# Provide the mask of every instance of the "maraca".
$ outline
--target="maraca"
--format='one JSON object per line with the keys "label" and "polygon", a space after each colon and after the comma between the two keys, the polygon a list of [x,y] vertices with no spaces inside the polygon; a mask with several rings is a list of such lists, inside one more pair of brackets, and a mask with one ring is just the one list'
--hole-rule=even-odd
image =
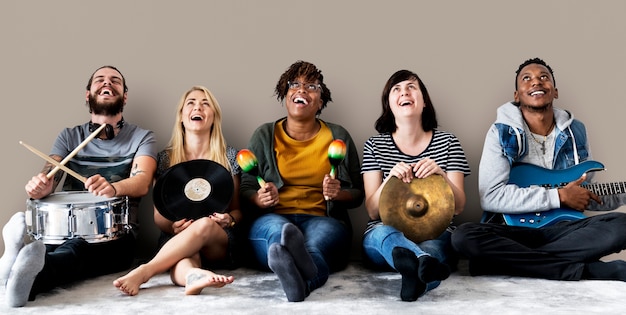
{"label": "maraca", "polygon": [[237,162],[243,171],[257,177],[257,180],[260,186],[263,187],[265,186],[265,182],[258,174],[258,162],[256,157],[253,152],[247,149],[241,149],[237,154]]}
{"label": "maraca", "polygon": [[341,139],[336,139],[331,142],[328,149],[328,157],[331,165],[331,169],[330,174],[331,178],[335,179],[336,175],[336,169],[343,160],[345,156],[346,152],[346,144]]}

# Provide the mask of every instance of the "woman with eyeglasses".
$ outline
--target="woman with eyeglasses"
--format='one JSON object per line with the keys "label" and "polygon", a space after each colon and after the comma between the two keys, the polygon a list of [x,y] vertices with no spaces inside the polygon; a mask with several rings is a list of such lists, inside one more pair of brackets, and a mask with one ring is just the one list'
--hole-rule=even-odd
{"label": "woman with eyeglasses", "polygon": [[[327,122],[318,117],[332,99],[330,91],[323,81],[323,75],[315,65],[304,61],[297,61],[282,74],[275,87],[275,94],[287,111],[287,116],[260,126],[252,135],[248,147],[257,158],[258,174],[243,173],[241,187],[242,207],[248,216],[257,216],[250,226],[249,239],[253,255],[260,268],[273,271],[278,277],[288,301],[295,302],[302,301],[314,290],[324,285],[331,273],[345,268],[349,260],[352,234],[352,227],[346,210],[361,205],[363,198],[363,185],[360,173],[360,163],[356,147],[348,131],[339,125]],[[330,176],[331,166],[328,156],[329,146],[336,138],[342,140],[347,147],[345,156],[337,168],[336,177]],[[259,181],[255,175],[263,179]]]}

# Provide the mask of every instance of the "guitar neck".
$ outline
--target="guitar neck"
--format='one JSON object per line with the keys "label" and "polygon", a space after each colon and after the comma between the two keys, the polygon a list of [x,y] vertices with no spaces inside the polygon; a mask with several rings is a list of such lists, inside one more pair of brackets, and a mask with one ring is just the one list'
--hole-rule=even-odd
{"label": "guitar neck", "polygon": [[597,195],[612,195],[626,193],[626,182],[617,182],[613,183],[602,183],[586,184],[580,185],[589,190]]}

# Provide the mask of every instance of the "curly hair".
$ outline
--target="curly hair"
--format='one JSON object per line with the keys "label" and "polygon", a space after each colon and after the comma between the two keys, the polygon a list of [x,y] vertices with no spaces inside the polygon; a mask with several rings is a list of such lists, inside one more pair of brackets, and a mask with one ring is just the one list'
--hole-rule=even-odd
{"label": "curly hair", "polygon": [[302,76],[306,82],[316,82],[320,84],[321,88],[321,94],[322,106],[320,110],[318,110],[317,115],[321,114],[322,109],[326,107],[328,102],[332,102],[331,93],[327,86],[325,85],[323,76],[320,70],[313,64],[305,61],[299,60],[292,64],[280,77],[275,88],[275,95],[281,103],[285,98],[289,89],[288,84],[289,81],[293,81]]}

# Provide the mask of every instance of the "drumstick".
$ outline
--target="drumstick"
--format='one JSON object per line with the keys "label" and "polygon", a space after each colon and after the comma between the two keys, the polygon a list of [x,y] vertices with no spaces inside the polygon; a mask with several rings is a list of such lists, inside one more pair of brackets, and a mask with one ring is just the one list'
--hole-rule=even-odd
{"label": "drumstick", "polygon": [[57,166],[47,174],[47,178],[51,178],[60,168],[60,166],[64,166],[73,156],[77,154],[79,150],[80,150],[89,142],[96,136],[97,136],[106,125],[107,124],[103,124],[98,128],[91,134],[82,142],[67,156],[59,163],[58,161],[57,164],[52,163]]}
{"label": "drumstick", "polygon": [[[39,151],[33,147],[21,141],[19,141],[20,144],[24,146],[32,152],[41,157],[50,163],[56,166],[60,169],[66,172],[70,175],[84,183],[86,182],[86,178],[77,173],[65,166],[60,164],[60,163],[49,156]],[[52,177],[51,172],[47,175],[47,179]]]}

